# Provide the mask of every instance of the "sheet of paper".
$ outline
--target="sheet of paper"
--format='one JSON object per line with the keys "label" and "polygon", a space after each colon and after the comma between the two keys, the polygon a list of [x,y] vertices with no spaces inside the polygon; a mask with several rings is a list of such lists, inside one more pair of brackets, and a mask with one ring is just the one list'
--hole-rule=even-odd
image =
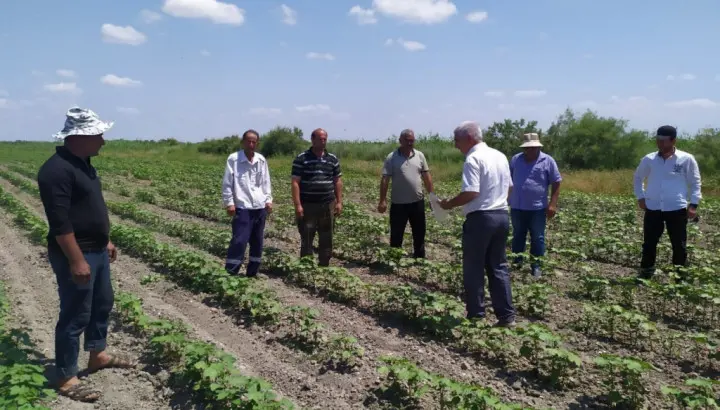
{"label": "sheet of paper", "polygon": [[440,200],[434,193],[430,193],[429,197],[430,201],[431,208],[434,216],[438,221],[442,222],[446,220],[448,216],[449,211],[445,210],[440,207]]}

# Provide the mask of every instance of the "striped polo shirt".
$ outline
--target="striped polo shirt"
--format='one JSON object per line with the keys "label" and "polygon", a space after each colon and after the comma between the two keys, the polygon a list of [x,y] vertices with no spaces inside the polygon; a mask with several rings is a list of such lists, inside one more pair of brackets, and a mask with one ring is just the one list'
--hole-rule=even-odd
{"label": "striped polo shirt", "polygon": [[335,200],[334,181],[342,175],[338,158],[334,155],[325,151],[322,157],[316,156],[310,149],[297,156],[293,162],[292,169],[292,176],[300,178],[300,200],[304,203],[329,203]]}

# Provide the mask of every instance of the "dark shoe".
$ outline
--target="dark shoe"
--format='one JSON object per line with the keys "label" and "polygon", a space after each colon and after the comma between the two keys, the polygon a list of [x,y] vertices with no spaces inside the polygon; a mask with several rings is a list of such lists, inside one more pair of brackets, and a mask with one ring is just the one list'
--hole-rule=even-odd
{"label": "dark shoe", "polygon": [[257,277],[257,273],[248,273],[247,272],[246,277],[251,278],[255,278]]}
{"label": "dark shoe", "polygon": [[508,321],[497,321],[493,327],[501,327],[505,328],[512,329],[516,328],[516,323],[514,319],[512,319]]}
{"label": "dark shoe", "polygon": [[531,271],[531,275],[535,278],[538,278],[542,276],[542,272],[540,268],[541,267],[533,267]]}
{"label": "dark shoe", "polygon": [[485,318],[485,316],[483,315],[472,315],[468,314],[467,316],[466,314],[466,319],[471,320],[484,320]]}
{"label": "dark shoe", "polygon": [[654,276],[655,272],[655,268],[641,268],[640,272],[638,276],[638,279],[644,279],[648,280],[652,278]]}

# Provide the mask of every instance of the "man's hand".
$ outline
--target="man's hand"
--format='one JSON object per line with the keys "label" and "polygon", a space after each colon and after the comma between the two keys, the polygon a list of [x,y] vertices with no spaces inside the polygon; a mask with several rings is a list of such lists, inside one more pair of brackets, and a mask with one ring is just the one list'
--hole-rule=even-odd
{"label": "man's hand", "polygon": [[450,205],[449,200],[441,200],[439,203],[440,207],[445,210],[448,210],[452,208]]}
{"label": "man's hand", "polygon": [[89,283],[91,279],[91,270],[89,265],[84,258],[80,260],[72,263],[71,262],[70,268],[73,282],[78,285],[85,285]]}
{"label": "man's hand", "polygon": [[643,198],[638,200],[638,204],[639,208],[645,210],[647,209],[645,199]]}
{"label": "man's hand", "polygon": [[266,202],[265,207],[267,214],[273,213],[272,212],[273,208],[273,204],[271,203],[267,203]]}
{"label": "man's hand", "polygon": [[304,210],[302,206],[303,205],[296,205],[295,208],[296,219],[302,219],[304,216]]}
{"label": "man's hand", "polygon": [[687,208],[687,214],[688,220],[694,220],[697,216],[697,209],[691,206]]}
{"label": "man's hand", "polygon": [[341,214],[342,210],[342,203],[340,202],[336,202],[334,209],[334,214],[335,216],[339,216]]}
{"label": "man's hand", "polygon": [[386,201],[381,201],[378,205],[377,209],[379,213],[384,213],[387,209],[387,205]]}
{"label": "man's hand", "polygon": [[109,242],[107,246],[108,256],[109,254],[109,260],[112,264],[117,258],[118,253],[117,249],[113,243]]}
{"label": "man's hand", "polygon": [[234,205],[231,205],[226,208],[226,209],[228,216],[234,216],[236,212],[236,209]]}
{"label": "man's hand", "polygon": [[549,204],[547,211],[546,210],[546,215],[548,219],[551,219],[556,215],[557,211],[557,210],[556,206],[551,204],[550,206]]}

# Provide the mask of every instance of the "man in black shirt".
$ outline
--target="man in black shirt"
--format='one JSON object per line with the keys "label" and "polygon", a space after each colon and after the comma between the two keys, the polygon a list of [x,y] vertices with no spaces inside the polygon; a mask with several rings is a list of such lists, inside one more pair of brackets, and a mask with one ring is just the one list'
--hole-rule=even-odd
{"label": "man in black shirt", "polygon": [[297,223],[301,239],[301,257],[313,255],[312,246],[316,231],[319,237],[318,256],[320,266],[329,266],[333,245],[332,241],[334,218],[340,214],[342,209],[342,185],[340,165],[337,157],[326,151],[327,135],[326,131],[320,128],[313,131],[311,135],[312,147],[297,156],[292,165],[292,198],[295,206]]}
{"label": "man in black shirt", "polygon": [[49,227],[48,238],[48,256],[58,284],[60,301],[60,311],[55,333],[55,360],[60,394],[81,401],[96,401],[100,396],[100,392],[77,379],[78,370],[79,336],[84,332],[84,350],[91,352],[87,370],[92,372],[109,367],[132,367],[136,364],[126,359],[110,355],[105,352],[108,323],[108,318],[114,303],[114,295],[110,275],[109,263],[115,261],[118,251],[109,239],[110,223],[99,177],[89,158],[97,155],[104,143],[103,134],[114,124],[101,121],[93,111],[75,107],[68,110],[64,129],[54,136],[65,144],[56,148],[56,152],[41,167],[38,174],[38,184]]}

